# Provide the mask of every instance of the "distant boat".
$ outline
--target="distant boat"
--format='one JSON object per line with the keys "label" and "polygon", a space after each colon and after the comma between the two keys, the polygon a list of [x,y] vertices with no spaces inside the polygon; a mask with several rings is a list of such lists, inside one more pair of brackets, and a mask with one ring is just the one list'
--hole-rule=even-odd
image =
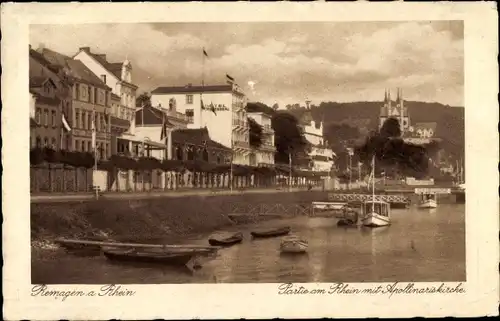
{"label": "distant boat", "polygon": [[427,194],[421,194],[420,196],[418,208],[437,208],[438,204],[437,203],[437,194],[429,193]]}
{"label": "distant boat", "polygon": [[215,246],[229,246],[237,244],[242,242],[243,238],[243,234],[241,233],[236,233],[232,235],[232,236],[224,238],[210,238],[208,241],[210,245]]}
{"label": "distant boat", "polygon": [[308,242],[294,235],[295,236],[288,236],[283,239],[280,245],[280,249],[282,253],[293,254],[307,253],[308,243]]}
{"label": "distant boat", "polygon": [[[376,227],[387,226],[391,224],[390,217],[390,204],[386,202],[380,201],[375,200],[375,188],[374,179],[372,179],[372,200],[368,200],[363,203],[362,208],[362,225],[369,227]],[[373,155],[372,162],[372,172],[371,174],[373,178],[375,177],[375,158]]]}
{"label": "distant boat", "polygon": [[281,227],[283,228],[268,229],[266,230],[252,231],[251,234],[254,238],[261,238],[274,237],[286,235],[290,233],[291,229],[290,227]]}
{"label": "distant boat", "polygon": [[183,252],[179,252],[177,253],[169,251],[164,251],[160,249],[151,249],[143,248],[139,249],[135,248],[103,248],[103,252],[106,258],[113,261],[133,262],[150,263],[155,263],[168,265],[185,266],[191,261],[194,256],[193,253]]}

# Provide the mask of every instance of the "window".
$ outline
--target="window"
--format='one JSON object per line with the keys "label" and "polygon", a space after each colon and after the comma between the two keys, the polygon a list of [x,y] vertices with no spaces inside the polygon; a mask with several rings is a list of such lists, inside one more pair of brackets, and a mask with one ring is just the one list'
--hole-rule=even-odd
{"label": "window", "polygon": [[41,148],[42,147],[42,143],[41,138],[42,137],[38,136],[36,138],[36,146],[37,148]]}
{"label": "window", "polygon": [[83,101],[87,101],[88,97],[87,96],[88,92],[87,91],[87,86],[82,84],[81,83],[78,87],[78,90],[79,100]]}
{"label": "window", "polygon": [[75,151],[79,151],[80,149],[80,142],[79,140],[75,140]]}
{"label": "window", "polygon": [[193,104],[193,95],[189,94],[191,95],[186,95],[186,104]]}
{"label": "window", "polygon": [[109,158],[111,156],[110,145],[109,143],[106,143],[106,157]]}
{"label": "window", "polygon": [[189,123],[193,123],[194,121],[194,110],[192,109],[186,109],[185,114],[187,118]]}
{"label": "window", "polygon": [[56,140],[57,139],[53,138],[51,140],[51,148],[55,150],[56,150],[57,142],[56,144]]}
{"label": "window", "polygon": [[41,124],[41,112],[42,114],[41,108],[36,108],[35,118],[37,123],[40,124]]}
{"label": "window", "polygon": [[90,152],[94,151],[93,150],[91,141],[87,141],[87,150]]}
{"label": "window", "polygon": [[93,103],[92,91],[92,87],[90,86],[88,86],[87,91],[87,96],[88,96],[87,98],[89,103]]}
{"label": "window", "polygon": [[101,75],[101,78],[102,82],[106,83],[106,75],[102,74],[104,75]]}
{"label": "window", "polygon": [[48,126],[49,118],[49,111],[46,109],[44,109],[44,125],[47,126]]}
{"label": "window", "polygon": [[75,122],[74,124],[76,128],[81,128],[80,123],[80,111],[77,109],[75,109]]}
{"label": "window", "polygon": [[96,120],[95,127],[96,131],[100,131],[101,127],[101,121],[100,123],[101,118],[101,114],[99,113],[96,114],[96,118],[95,122]]}
{"label": "window", "polygon": [[208,152],[205,148],[202,153],[202,159],[207,162],[208,162],[209,158]]}
{"label": "window", "polygon": [[52,111],[51,114],[51,121],[52,127],[56,127],[56,111]]}
{"label": "window", "polygon": [[47,137],[45,137],[44,140],[44,146],[45,148],[49,147],[49,141]]}
{"label": "window", "polygon": [[195,154],[194,149],[190,148],[192,149],[188,149],[187,156],[187,160],[194,160]]}
{"label": "window", "polygon": [[88,116],[86,111],[82,111],[82,123],[81,128],[84,129],[88,129],[87,125],[87,121],[88,117],[87,119]]}

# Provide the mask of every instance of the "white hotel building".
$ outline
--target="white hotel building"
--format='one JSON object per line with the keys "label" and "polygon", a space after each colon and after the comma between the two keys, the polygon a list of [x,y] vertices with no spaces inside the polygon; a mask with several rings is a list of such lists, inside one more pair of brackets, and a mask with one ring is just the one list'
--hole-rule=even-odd
{"label": "white hotel building", "polygon": [[[151,105],[158,108],[176,109],[176,111],[186,115],[189,122],[187,128],[207,128],[210,134],[211,139],[232,149],[234,153],[233,156],[233,164],[249,165],[251,150],[249,143],[249,128],[247,120],[247,114],[245,110],[246,102],[245,94],[241,90],[236,84],[194,86],[189,84],[185,86],[173,87],[159,87],[151,92]],[[202,99],[204,108],[202,108]]]}
{"label": "white hotel building", "polygon": [[323,134],[323,124],[321,121],[318,125],[314,120],[311,120],[310,123],[303,125],[304,136],[311,145],[311,150],[308,155],[310,159],[310,167],[312,171],[323,172],[330,172],[334,164],[334,159],[335,153],[329,148],[324,139]]}
{"label": "white hotel building", "polygon": [[271,116],[265,113],[261,112],[249,112],[248,115],[253,120],[262,127],[262,145],[258,149],[254,149],[251,154],[250,159],[250,165],[255,166],[271,166],[275,164],[274,159],[276,150],[275,145],[275,138],[274,131],[271,125]]}

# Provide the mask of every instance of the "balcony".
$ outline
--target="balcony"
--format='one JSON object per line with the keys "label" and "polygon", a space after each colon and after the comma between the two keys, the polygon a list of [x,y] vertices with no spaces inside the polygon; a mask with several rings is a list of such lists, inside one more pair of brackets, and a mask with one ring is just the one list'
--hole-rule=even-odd
{"label": "balcony", "polygon": [[274,151],[272,152],[276,151],[276,147],[274,145],[267,143],[265,143],[261,145],[259,149],[265,151]]}
{"label": "balcony", "polygon": [[233,119],[232,123],[233,125],[233,129],[238,132],[245,132],[243,131],[249,130],[249,126],[247,122],[247,121],[240,119]]}

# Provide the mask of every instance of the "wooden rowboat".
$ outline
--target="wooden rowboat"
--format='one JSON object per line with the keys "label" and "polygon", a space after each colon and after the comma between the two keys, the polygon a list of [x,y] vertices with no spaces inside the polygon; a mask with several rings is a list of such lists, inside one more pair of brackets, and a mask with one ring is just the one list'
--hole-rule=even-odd
{"label": "wooden rowboat", "polygon": [[280,247],[281,253],[286,254],[298,254],[307,253],[308,243],[306,240],[302,239],[297,236],[293,235],[295,236],[286,237],[281,241]]}
{"label": "wooden rowboat", "polygon": [[168,251],[163,251],[156,249],[140,249],[134,248],[130,249],[108,248],[103,248],[103,252],[106,258],[113,261],[131,262],[150,263],[164,264],[167,265],[184,266],[188,264],[194,256],[193,253],[180,252],[176,253]]}
{"label": "wooden rowboat", "polygon": [[283,228],[278,228],[265,230],[255,231],[251,232],[251,235],[255,238],[263,238],[281,236],[286,235],[290,233],[291,229],[290,227],[281,227]]}
{"label": "wooden rowboat", "polygon": [[237,233],[227,238],[210,238],[208,241],[210,245],[215,246],[230,246],[236,244],[241,243],[243,239],[243,234],[241,233]]}

